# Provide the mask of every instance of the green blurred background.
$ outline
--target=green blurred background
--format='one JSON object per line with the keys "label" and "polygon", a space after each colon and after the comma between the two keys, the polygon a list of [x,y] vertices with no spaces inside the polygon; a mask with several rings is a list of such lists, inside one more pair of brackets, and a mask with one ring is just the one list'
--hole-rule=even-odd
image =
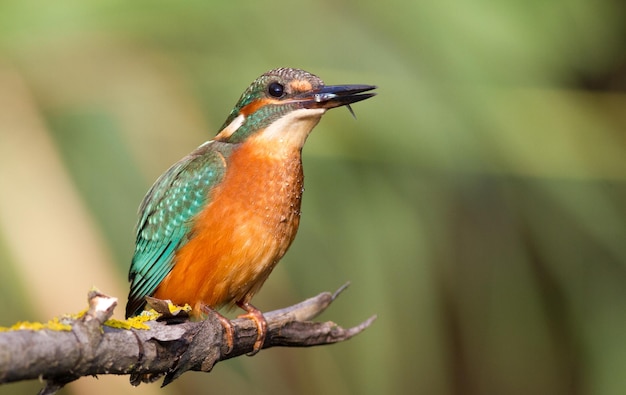
{"label": "green blurred background", "polygon": [[[557,394],[626,394],[626,3],[611,0],[443,1],[168,2],[164,1],[57,1],[3,0],[0,9],[0,326],[26,319],[42,320],[84,308],[87,290],[94,286],[126,303],[126,274],[133,248],[136,208],[154,179],[172,163],[215,134],[243,90],[257,75],[277,66],[300,67],[317,74],[329,84],[378,84],[379,96],[355,105],[356,122],[345,109],[329,112],[311,136],[303,152],[307,187],[298,239],[254,301],[263,310],[277,309],[351,281],[351,288],[321,317],[349,327],[376,313],[379,319],[365,333],[343,344],[309,349],[276,349],[218,364],[211,374],[189,373],[164,390],[156,384],[131,388],[126,377],[84,378],[60,391],[64,394]],[[41,383],[33,382],[0,386],[0,394],[33,394]]]}

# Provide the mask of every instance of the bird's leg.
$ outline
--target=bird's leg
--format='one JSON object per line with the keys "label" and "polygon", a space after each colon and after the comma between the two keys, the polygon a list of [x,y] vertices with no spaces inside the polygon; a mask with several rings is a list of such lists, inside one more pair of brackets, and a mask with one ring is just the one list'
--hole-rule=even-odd
{"label": "bird's leg", "polygon": [[253,349],[250,353],[246,354],[249,356],[252,356],[259,352],[263,346],[265,339],[267,331],[267,322],[264,317],[261,311],[252,305],[247,302],[240,301],[235,304],[247,312],[246,314],[243,314],[237,317],[240,318],[248,318],[252,320],[256,324],[257,330],[257,338],[254,344]]}
{"label": "bird's leg", "polygon": [[233,349],[234,345],[234,330],[230,320],[209,306],[201,303],[200,309],[203,313],[208,314],[214,314],[220,322],[224,330],[224,334],[227,347],[225,354],[226,355],[231,353]]}

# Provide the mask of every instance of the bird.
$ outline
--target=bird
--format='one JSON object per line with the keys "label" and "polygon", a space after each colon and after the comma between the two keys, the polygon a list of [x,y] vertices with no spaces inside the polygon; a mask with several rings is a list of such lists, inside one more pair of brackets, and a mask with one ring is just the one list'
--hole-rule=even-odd
{"label": "bird", "polygon": [[268,327],[262,313],[250,303],[294,239],[300,223],[302,194],[304,190],[301,152],[306,139],[327,110],[346,105],[354,116],[349,105],[375,96],[372,85],[327,85],[316,75],[299,69],[282,67],[271,70],[258,77],[243,93],[217,134],[173,165],[159,177],[146,194],[139,208],[135,247],[129,271],[130,290],[126,310],[126,318],[140,314],[146,306],[146,296],[168,301],[176,305],[190,305],[192,318],[202,318],[215,311],[227,330],[228,347],[232,350],[232,330],[227,319],[216,312],[221,308],[237,306],[247,312],[239,317],[253,319],[257,329],[257,337],[251,355],[262,349]]}

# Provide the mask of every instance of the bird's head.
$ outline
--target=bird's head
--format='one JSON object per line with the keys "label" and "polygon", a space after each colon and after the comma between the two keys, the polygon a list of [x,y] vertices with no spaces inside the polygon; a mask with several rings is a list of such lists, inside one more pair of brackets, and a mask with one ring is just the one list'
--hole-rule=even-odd
{"label": "bird's head", "polygon": [[320,78],[303,70],[288,68],[277,68],[262,75],[253,82],[242,95],[214,140],[232,143],[241,143],[250,138],[261,139],[296,148],[301,148],[309,133],[328,109],[348,105],[372,97],[375,93],[362,93],[373,90],[376,86],[364,85],[348,85],[326,86]]}

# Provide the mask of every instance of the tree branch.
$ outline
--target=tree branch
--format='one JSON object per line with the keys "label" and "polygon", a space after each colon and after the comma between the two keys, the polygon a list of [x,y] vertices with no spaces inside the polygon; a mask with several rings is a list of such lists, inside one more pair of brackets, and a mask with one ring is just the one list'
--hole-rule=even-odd
{"label": "tree branch", "polygon": [[[257,336],[256,324],[248,319],[239,318],[231,321],[234,329],[233,350],[228,354],[224,334],[224,329],[216,315],[210,315],[205,321],[193,322],[186,319],[169,318],[165,321],[156,320],[159,315],[155,313],[150,320],[143,322],[139,319],[120,321],[110,319],[117,304],[117,299],[92,290],[88,295],[89,308],[86,312],[53,320],[46,324],[33,323],[19,324],[9,330],[0,328],[0,384],[17,381],[41,378],[47,383],[39,394],[53,394],[66,384],[83,376],[107,374],[130,375],[131,384],[138,385],[142,382],[152,382],[164,376],[163,386],[168,384],[188,370],[209,372],[217,362],[239,356],[251,351]],[[349,339],[367,328],[374,321],[375,315],[354,328],[345,329],[332,322],[315,322],[309,321],[326,309],[345,287],[333,294],[325,292],[293,306],[263,314],[269,326],[263,349],[276,346],[303,347],[335,343]]]}

